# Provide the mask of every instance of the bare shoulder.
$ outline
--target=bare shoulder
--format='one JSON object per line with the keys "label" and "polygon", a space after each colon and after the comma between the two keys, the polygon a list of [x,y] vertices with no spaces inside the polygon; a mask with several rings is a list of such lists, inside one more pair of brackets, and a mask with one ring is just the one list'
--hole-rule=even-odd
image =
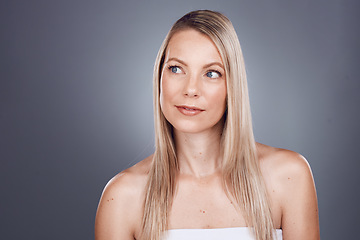
{"label": "bare shoulder", "polygon": [[257,144],[258,154],[260,163],[260,167],[271,199],[274,205],[274,209],[278,209],[278,213],[281,215],[280,221],[277,227],[283,228],[283,235],[284,239],[320,239],[319,233],[318,210],[316,191],[312,173],[308,162],[301,154],[288,150],[275,148],[261,144]]}
{"label": "bare shoulder", "polygon": [[138,163],[114,176],[108,183],[105,188],[105,192],[109,190],[110,191],[130,191],[129,193],[137,192],[138,190],[142,188],[144,183],[146,182],[147,176],[149,172],[153,156],[151,155]]}
{"label": "bare shoulder", "polygon": [[106,201],[113,201],[117,199],[115,197],[119,196],[122,198],[117,201],[121,200],[127,202],[127,198],[140,197],[143,191],[146,184],[147,178],[148,173],[151,165],[152,156],[150,156],[145,159],[131,167],[121,172],[112,178],[106,185],[103,192],[102,197],[106,197]]}
{"label": "bare shoulder", "polygon": [[144,192],[147,181],[148,174],[152,160],[152,156],[150,156],[137,164],[123,171],[115,176],[108,182],[103,191],[99,204],[96,217],[95,226],[95,239],[99,240],[104,239],[134,239],[136,234],[139,230],[142,216],[142,207],[144,196]]}
{"label": "bare shoulder", "polygon": [[310,167],[308,161],[300,154],[293,151],[284,149],[276,148],[269,146],[263,144],[257,143],[258,154],[261,168],[265,175],[269,173],[273,175],[272,177],[276,177],[288,179],[288,180],[293,179],[290,177],[294,177],[294,178],[303,176],[304,177],[311,175]]}
{"label": "bare shoulder", "polygon": [[257,146],[261,170],[269,191],[276,193],[276,199],[281,202],[279,204],[283,205],[287,198],[293,191],[297,191],[299,187],[305,185],[309,186],[314,185],[312,173],[308,161],[300,154],[293,151],[273,147],[258,143]]}

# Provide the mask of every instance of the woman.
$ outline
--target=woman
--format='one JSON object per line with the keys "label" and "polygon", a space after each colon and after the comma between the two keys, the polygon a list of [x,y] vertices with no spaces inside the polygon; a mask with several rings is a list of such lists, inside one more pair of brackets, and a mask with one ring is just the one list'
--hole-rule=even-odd
{"label": "woman", "polygon": [[99,204],[95,226],[95,236],[97,240],[132,239],[257,239],[265,240],[274,239],[308,240],[319,239],[319,226],[316,194],[311,171],[305,159],[298,154],[287,150],[273,148],[255,142],[253,135],[245,70],[241,49],[236,33],[230,21],[222,14],[206,10],[189,12],[175,23],[162,44],[155,63],[154,76],[154,100],[156,147],[155,153],[139,163],[115,176],[106,186]]}

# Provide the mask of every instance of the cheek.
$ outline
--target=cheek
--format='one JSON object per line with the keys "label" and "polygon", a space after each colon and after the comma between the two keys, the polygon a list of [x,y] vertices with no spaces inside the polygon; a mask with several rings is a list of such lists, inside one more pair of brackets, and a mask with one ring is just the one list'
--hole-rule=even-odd
{"label": "cheek", "polygon": [[214,91],[213,91],[211,95],[212,95],[210,99],[211,99],[211,105],[216,106],[218,106],[218,108],[225,108],[226,106],[226,99],[227,95],[226,86],[222,86],[220,87]]}
{"label": "cheek", "polygon": [[167,78],[162,78],[160,84],[160,105],[163,111],[164,111],[165,106],[168,104],[171,99],[171,97],[173,93],[173,91],[170,85],[166,79]]}
{"label": "cheek", "polygon": [[170,82],[168,79],[164,78],[161,80],[160,87],[160,104],[162,105],[166,104],[171,100],[173,96],[175,96],[177,89],[174,83],[170,83]]}
{"label": "cheek", "polygon": [[221,91],[219,93],[219,99],[221,99],[221,101],[220,101],[226,108],[227,102],[227,91],[226,80],[223,84]]}

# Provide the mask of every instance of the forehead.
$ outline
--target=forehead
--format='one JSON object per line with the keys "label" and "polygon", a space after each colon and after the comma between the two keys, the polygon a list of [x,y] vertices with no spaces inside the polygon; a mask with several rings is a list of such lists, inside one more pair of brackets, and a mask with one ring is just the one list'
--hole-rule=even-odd
{"label": "forehead", "polygon": [[217,61],[222,63],[221,57],[217,48],[213,41],[206,35],[196,30],[192,29],[185,29],[177,32],[172,36],[167,47],[166,52],[166,60],[173,57],[177,57],[182,58],[189,61],[193,59],[196,60]]}

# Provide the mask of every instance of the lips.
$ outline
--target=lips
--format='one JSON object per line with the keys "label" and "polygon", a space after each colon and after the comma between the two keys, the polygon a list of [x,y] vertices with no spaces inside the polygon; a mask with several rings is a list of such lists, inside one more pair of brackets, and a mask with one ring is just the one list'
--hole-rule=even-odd
{"label": "lips", "polygon": [[187,116],[194,116],[198,114],[199,114],[204,111],[203,109],[193,106],[180,105],[175,107],[183,114]]}

